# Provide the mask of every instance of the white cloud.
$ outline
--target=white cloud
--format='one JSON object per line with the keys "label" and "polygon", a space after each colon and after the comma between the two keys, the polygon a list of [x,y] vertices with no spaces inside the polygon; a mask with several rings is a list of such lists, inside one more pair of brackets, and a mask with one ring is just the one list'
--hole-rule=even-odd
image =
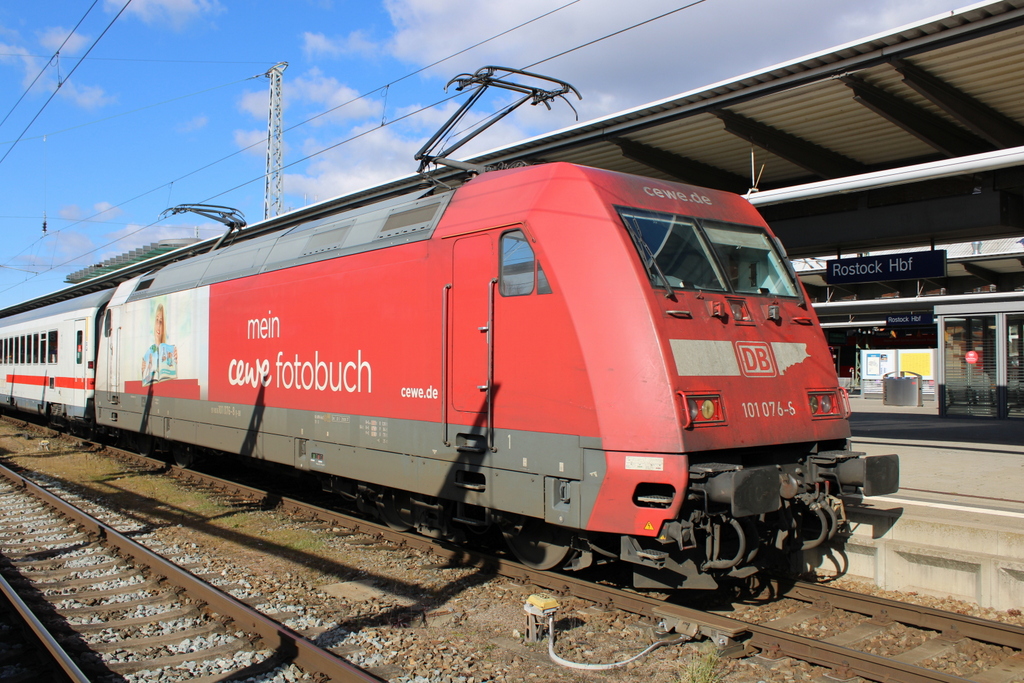
{"label": "white cloud", "polygon": [[238,103],[238,108],[242,111],[249,114],[255,118],[264,120],[268,119],[269,95],[267,90],[253,92],[254,91],[250,91],[243,94]]}
{"label": "white cloud", "polygon": [[327,109],[334,109],[331,113],[316,120],[314,124],[321,125],[329,121],[337,122],[344,120],[381,116],[382,101],[373,97],[360,97],[360,93],[353,89],[340,83],[336,78],[325,76],[317,67],[304,74],[286,82],[283,88],[283,98],[286,106],[300,103],[314,105],[318,112]]}
{"label": "white cloud", "polygon": [[180,133],[187,133],[196,131],[205,128],[208,123],[208,117],[204,115],[199,115],[194,117],[190,120],[179,124],[175,127],[175,130]]}
{"label": "white cloud", "polygon": [[840,15],[838,23],[860,38],[884,31],[888,32],[901,26],[940,14],[949,14],[951,5],[946,0],[904,0],[897,3],[886,3],[883,7],[864,8],[854,5],[855,9]]}
{"label": "white cloud", "polygon": [[16,64],[20,61],[24,62],[30,53],[27,49],[19,45],[0,42],[0,64]]}
{"label": "white cloud", "polygon": [[[63,54],[74,54],[80,51],[91,39],[76,32],[68,38],[69,30],[63,27],[51,27],[38,33],[37,36],[40,44],[51,52],[56,52],[60,48]],[[67,37],[67,41],[62,50],[61,47]]]}
{"label": "white cloud", "polygon": [[81,219],[84,215],[81,209],[78,205],[72,204],[63,206],[59,209],[58,214],[61,218],[72,221]]}
{"label": "white cloud", "polygon": [[[896,25],[922,19],[958,5],[958,0],[844,0],[824,3],[819,0],[788,0],[779,3],[760,0],[717,0],[697,5],[547,61],[551,57],[630,26],[679,8],[677,0],[653,0],[628,4],[613,0],[586,0],[431,68],[428,73],[442,82],[461,72],[471,72],[488,63],[522,68],[563,79],[578,87],[585,98],[578,106],[583,120],[609,114],[828,48]],[[566,0],[521,0],[515,3],[466,3],[459,0],[384,0],[395,30],[389,45],[392,55],[413,65],[426,65],[468,47],[467,36],[490,37],[564,4]],[[571,111],[567,120],[557,112],[540,120],[536,133],[572,123]]]}
{"label": "white cloud", "polygon": [[[339,82],[336,78],[325,76],[319,68],[313,68],[304,74],[291,77],[285,76],[282,87],[282,99],[286,112],[294,112],[297,122],[328,110],[335,110],[314,120],[314,125],[371,117],[380,120],[383,104],[380,93],[375,93],[367,97],[361,97],[359,92]],[[258,120],[267,121],[269,111],[269,94],[267,90],[245,92],[238,101],[238,108]],[[292,125],[285,116],[285,127]]]}
{"label": "white cloud", "polygon": [[[450,60],[420,77],[437,84],[437,101],[445,97],[441,86],[459,72],[472,72],[484,64],[508,65],[554,76],[579,87],[585,100],[570,99],[585,121],[828,48],[892,26],[922,19],[948,8],[951,0],[909,0],[898,5],[892,0],[842,0],[839,4],[805,0],[765,3],[760,0],[718,0],[686,9],[577,51],[572,48],[680,7],[676,0],[652,0],[625,6],[615,0],[586,0]],[[303,154],[310,154],[362,131],[366,134],[325,153],[285,177],[285,190],[294,205],[335,196],[413,173],[416,165],[411,157],[426,137],[447,119],[461,100],[450,101],[380,130],[380,97],[347,106],[333,118],[336,123],[347,115],[357,123],[347,134],[330,127],[302,142]],[[387,44],[390,54],[415,66],[425,65],[468,47],[467,35],[484,39],[564,4],[565,0],[522,0],[516,3],[466,3],[461,0],[384,0],[395,30]],[[453,154],[459,159],[575,123],[575,114],[564,102],[554,101],[552,108],[524,106]],[[356,93],[315,69],[285,83],[285,102],[332,107]],[[350,48],[349,38],[333,38],[311,31],[302,37],[308,55],[339,56]],[[512,95],[497,90],[489,92],[458,128],[453,139],[470,129],[473,123],[511,101]],[[422,107],[402,100],[396,87],[387,119],[393,121]],[[265,98],[261,99],[260,118],[265,118]],[[570,52],[549,61],[542,61],[565,51]]]}
{"label": "white cloud", "polygon": [[[353,130],[353,134],[366,133],[360,137],[320,155],[310,162],[302,173],[285,173],[284,188],[292,205],[299,206],[369,187],[412,173],[416,169],[412,157],[422,142],[417,138],[409,138],[390,128],[369,126]],[[323,149],[322,141],[307,139],[303,150],[306,154]]]}
{"label": "white cloud", "polygon": [[74,230],[54,230],[51,225],[51,230],[39,244],[39,248],[30,253],[20,255],[12,260],[16,267],[26,266],[32,268],[41,268],[43,272],[55,265],[73,259],[79,262],[83,261],[82,255],[94,247],[92,240],[82,232]]}
{"label": "white cloud", "polygon": [[234,130],[233,135],[235,144],[238,148],[246,151],[246,153],[258,157],[266,155],[266,146],[268,135],[267,130]]}
{"label": "white cloud", "polygon": [[358,30],[352,32],[346,36],[331,38],[322,33],[304,32],[302,35],[303,45],[302,49],[307,59],[316,59],[321,57],[334,58],[354,54],[369,58],[376,56],[381,51],[381,46],[369,39],[364,31]]}
{"label": "white cloud", "polygon": [[[182,29],[189,22],[198,17],[218,14],[224,11],[224,7],[216,0],[133,0],[126,10],[126,14],[134,15],[146,24],[155,25],[168,25],[177,30]],[[124,0],[106,0],[104,6],[107,11],[116,13],[125,5]]]}
{"label": "white cloud", "polygon": [[90,222],[109,222],[113,221],[124,214],[123,210],[106,201],[102,201],[94,204],[90,212],[86,213],[81,207],[76,204],[63,205],[58,211],[58,216],[66,220],[73,221],[78,221],[86,219]]}
{"label": "white cloud", "polygon": [[97,218],[97,220],[106,221],[111,221],[119,217],[124,214],[123,210],[111,204],[110,202],[103,201],[94,204],[93,211]]}
{"label": "white cloud", "polygon": [[62,262],[71,259],[77,259],[82,254],[93,248],[94,244],[91,238],[82,232],[74,230],[62,230],[53,234],[54,244],[50,245],[50,249],[48,265],[55,262]]}
{"label": "white cloud", "polygon": [[97,109],[117,101],[117,97],[109,95],[100,86],[78,85],[72,81],[65,81],[59,92],[61,96],[71,99],[77,106],[90,110]]}
{"label": "white cloud", "polygon": [[[48,66],[46,60],[31,56],[27,49],[18,45],[0,43],[0,52],[7,53],[7,56],[0,56],[0,64],[20,65],[22,72],[21,87],[26,88],[32,86],[32,94],[51,93],[57,88],[58,69],[56,63]],[[73,80],[65,80],[60,89],[60,96],[73,102],[78,106],[90,110],[100,108],[116,101],[116,97],[108,94],[103,88],[78,82]],[[60,73],[66,77],[73,61],[68,59],[60,68]],[[53,47],[48,49],[55,49],[59,46],[62,36]],[[36,80],[44,66],[47,70]],[[53,31],[61,31],[64,29],[49,29]]]}

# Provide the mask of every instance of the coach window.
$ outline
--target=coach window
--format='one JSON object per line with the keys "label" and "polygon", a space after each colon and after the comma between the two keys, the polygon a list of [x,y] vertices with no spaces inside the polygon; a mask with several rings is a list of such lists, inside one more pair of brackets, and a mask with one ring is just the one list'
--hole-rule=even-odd
{"label": "coach window", "polygon": [[31,353],[31,363],[38,364],[39,360],[39,333],[32,334]]}
{"label": "coach window", "polygon": [[38,363],[43,364],[47,363],[46,362],[47,344],[47,337],[45,332],[40,334],[39,355]]}
{"label": "coach window", "polygon": [[19,353],[19,364],[25,364],[26,360],[26,336],[20,336]]}
{"label": "coach window", "polygon": [[527,295],[532,293],[534,288],[535,256],[522,230],[502,234],[501,243],[500,291],[506,297]]}
{"label": "coach window", "polygon": [[48,363],[52,364],[56,364],[58,360],[58,334],[57,330],[51,330],[48,334]]}
{"label": "coach window", "polygon": [[83,346],[83,331],[80,330],[76,332],[76,364],[82,364]]}

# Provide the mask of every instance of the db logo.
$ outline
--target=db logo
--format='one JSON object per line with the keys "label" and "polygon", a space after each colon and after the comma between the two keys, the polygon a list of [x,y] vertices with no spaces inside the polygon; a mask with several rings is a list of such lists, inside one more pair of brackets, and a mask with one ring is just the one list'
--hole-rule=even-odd
{"label": "db logo", "polygon": [[777,373],[776,366],[769,344],[765,342],[735,342],[735,347],[741,370],[743,375],[748,376],[774,377]]}

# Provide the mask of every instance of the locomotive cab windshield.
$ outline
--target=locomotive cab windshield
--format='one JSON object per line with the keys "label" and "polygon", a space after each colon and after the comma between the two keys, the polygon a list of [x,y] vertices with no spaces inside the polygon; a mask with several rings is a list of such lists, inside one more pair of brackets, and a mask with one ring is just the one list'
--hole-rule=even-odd
{"label": "locomotive cab windshield", "polygon": [[798,298],[799,290],[785,264],[783,257],[763,228],[693,218],[632,208],[619,207],[618,212],[633,240],[655,286],[667,285],[672,288]]}

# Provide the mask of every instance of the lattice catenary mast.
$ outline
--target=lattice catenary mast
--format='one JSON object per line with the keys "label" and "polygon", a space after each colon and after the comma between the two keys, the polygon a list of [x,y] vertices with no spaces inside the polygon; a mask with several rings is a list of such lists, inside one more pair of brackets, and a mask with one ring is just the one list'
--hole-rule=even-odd
{"label": "lattice catenary mast", "polygon": [[264,74],[270,81],[270,96],[267,159],[265,187],[264,220],[281,214],[283,209],[283,128],[282,105],[282,81],[283,71],[289,66],[286,61],[277,64]]}

